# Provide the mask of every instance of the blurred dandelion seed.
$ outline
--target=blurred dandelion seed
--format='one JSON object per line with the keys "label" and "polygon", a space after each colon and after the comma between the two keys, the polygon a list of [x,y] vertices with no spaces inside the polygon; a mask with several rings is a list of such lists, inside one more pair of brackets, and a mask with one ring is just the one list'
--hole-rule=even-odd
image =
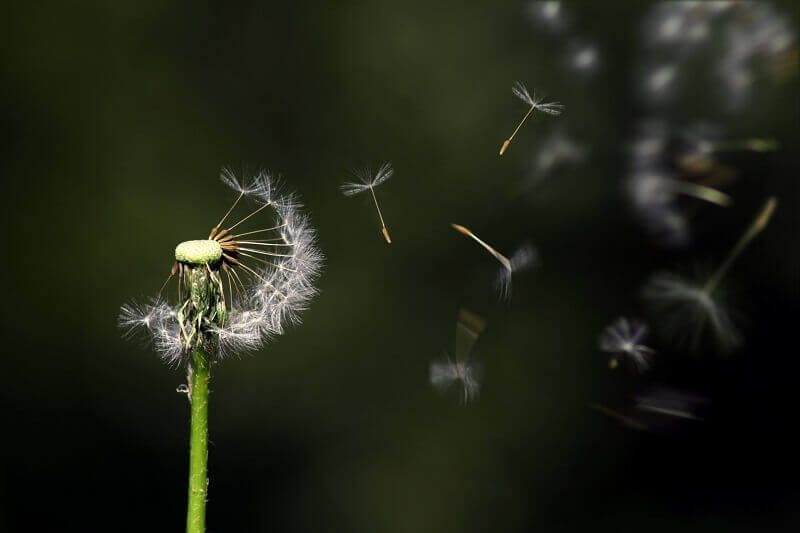
{"label": "blurred dandelion seed", "polygon": [[601,350],[613,354],[609,362],[609,367],[613,369],[618,366],[620,357],[628,358],[640,373],[648,368],[650,357],[656,352],[642,343],[647,335],[648,331],[647,325],[640,321],[620,317],[617,321],[605,328],[599,338],[599,346]]}
{"label": "blurred dandelion seed", "polygon": [[468,358],[472,351],[476,342],[484,330],[486,324],[484,319],[476,314],[466,309],[460,308],[456,329],[456,358],[460,360],[464,360]]}
{"label": "blurred dandelion seed", "polygon": [[668,417],[697,421],[702,421],[704,417],[698,416],[698,408],[709,403],[706,398],[676,390],[668,387],[658,386],[651,389],[635,397],[636,409],[642,411]]}
{"label": "blurred dandelion seed", "polygon": [[712,153],[731,152],[746,151],[759,153],[772,152],[779,149],[779,144],[775,139],[765,138],[758,138],[738,139],[715,141],[698,138],[697,142],[703,144],[704,148],[703,153],[708,154]]}
{"label": "blurred dandelion seed", "polygon": [[485,328],[485,319],[463,308],[459,311],[456,327],[455,352],[455,359],[451,359],[447,354],[441,359],[431,362],[429,370],[429,380],[433,387],[443,394],[455,389],[458,395],[459,402],[464,405],[478,398],[482,375],[481,367],[477,360],[477,356],[473,347]]}
{"label": "blurred dandelion seed", "polygon": [[551,132],[540,145],[534,154],[531,177],[531,186],[540,183],[552,173],[561,168],[579,164],[585,159],[588,149],[584,144],[578,142],[565,132],[563,128],[558,127]]}
{"label": "blurred dandelion seed", "polygon": [[340,188],[345,196],[353,196],[369,190],[378,214],[382,228],[382,233],[387,243],[391,244],[392,241],[384,220],[374,189],[391,178],[394,173],[391,162],[386,162],[380,167],[374,176],[367,170],[362,171],[357,173],[358,182],[345,182]]}
{"label": "blurred dandelion seed", "polygon": [[441,360],[432,362],[430,366],[430,383],[441,393],[446,393],[454,387],[458,386],[459,400],[463,406],[478,398],[480,390],[480,369],[473,361],[455,361],[446,356]]}
{"label": "blurred dandelion seed", "polygon": [[594,410],[632,429],[640,431],[645,431],[649,428],[644,424],[631,417],[625,415],[618,411],[601,404],[592,403],[594,404],[589,404],[589,408]]}
{"label": "blurred dandelion seed", "polygon": [[542,98],[537,98],[535,94],[532,97],[528,90],[521,82],[517,81],[512,87],[512,93],[525,103],[531,107],[529,109],[512,133],[503,143],[499,151],[501,156],[505,153],[513,139],[522,126],[534,110],[555,116],[560,115],[564,106],[556,102],[544,102]]}
{"label": "blurred dandelion seed", "polygon": [[663,206],[671,203],[676,195],[685,196],[723,207],[731,206],[733,199],[727,194],[714,188],[697,183],[676,179],[657,172],[643,172],[634,174],[629,184],[631,193],[635,203],[641,207]]}
{"label": "blurred dandelion seed", "polygon": [[710,402],[707,398],[677,390],[667,386],[654,386],[633,397],[634,405],[632,409],[626,409],[624,413],[620,411],[601,404],[593,403],[588,407],[630,428],[641,431],[652,431],[665,432],[677,430],[684,421],[699,422],[704,421],[703,412]]}
{"label": "blurred dandelion seed", "polygon": [[666,328],[673,328],[680,339],[689,339],[689,347],[693,352],[698,348],[701,337],[706,325],[710,325],[719,348],[726,354],[739,344],[740,338],[726,307],[719,298],[718,288],[722,280],[736,259],[744,250],[767,226],[777,206],[777,200],[772,197],[767,200],[762,208],[720,265],[703,283],[698,284],[671,273],[656,274],[644,289],[643,296],[658,311],[664,315]]}
{"label": "blurred dandelion seed", "polygon": [[451,226],[458,232],[470,238],[476,242],[495,258],[502,265],[496,279],[496,286],[499,298],[503,300],[508,300],[511,294],[513,274],[531,268],[536,264],[538,255],[535,248],[529,243],[524,243],[512,254],[511,258],[506,257],[467,228],[458,224],[452,223]]}

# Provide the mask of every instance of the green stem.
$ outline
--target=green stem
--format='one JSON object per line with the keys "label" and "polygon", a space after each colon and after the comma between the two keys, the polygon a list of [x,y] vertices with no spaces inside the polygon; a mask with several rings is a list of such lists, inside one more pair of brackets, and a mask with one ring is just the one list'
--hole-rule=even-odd
{"label": "green stem", "polygon": [[205,517],[208,482],[207,473],[208,413],[210,366],[208,355],[202,348],[196,347],[193,353],[191,384],[191,421],[189,485],[186,533],[205,533]]}
{"label": "green stem", "polygon": [[773,197],[769,197],[756,217],[746,230],[721,264],[703,286],[703,291],[710,295],[717,287],[735,260],[749,244],[768,224],[777,206],[777,200]]}
{"label": "green stem", "polygon": [[711,203],[724,207],[728,206],[733,202],[730,196],[713,188],[698,184],[670,179],[668,183],[673,190],[678,193]]}

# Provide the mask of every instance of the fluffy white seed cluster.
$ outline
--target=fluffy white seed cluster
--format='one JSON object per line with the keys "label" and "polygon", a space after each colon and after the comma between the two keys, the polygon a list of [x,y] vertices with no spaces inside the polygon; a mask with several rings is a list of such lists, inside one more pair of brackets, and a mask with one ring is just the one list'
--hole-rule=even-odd
{"label": "fluffy white seed cluster", "polygon": [[[279,194],[272,178],[264,171],[241,183],[231,172],[224,170],[221,177],[223,183],[244,197],[251,199],[263,209],[258,215],[272,209],[275,219],[269,222],[269,227],[274,228],[275,242],[282,243],[281,252],[270,256],[270,260],[252,264],[252,275],[241,274],[242,288],[230,290],[232,305],[223,326],[209,322],[205,328],[206,348],[218,357],[255,350],[259,348],[273,336],[282,334],[287,326],[299,323],[301,314],[317,291],[315,284],[322,267],[323,257],[316,244],[316,234],[294,196]],[[171,364],[179,364],[185,360],[188,351],[177,318],[180,302],[173,306],[159,298],[147,304],[129,304],[122,307],[118,324],[130,334],[138,330],[145,330],[152,339],[154,347],[164,360]]]}

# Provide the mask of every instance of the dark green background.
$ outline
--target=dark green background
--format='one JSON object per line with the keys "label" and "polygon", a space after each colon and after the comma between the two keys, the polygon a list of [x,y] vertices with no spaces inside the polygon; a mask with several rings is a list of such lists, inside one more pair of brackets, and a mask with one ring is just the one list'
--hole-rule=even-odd
{"label": "dark green background", "polygon": [[[710,221],[693,248],[675,254],[652,246],[619,191],[626,171],[625,144],[644,112],[634,86],[644,5],[632,1],[571,6],[576,29],[602,47],[603,69],[590,81],[571,74],[559,63],[564,44],[531,26],[522,3],[353,2],[210,5],[193,2],[19,3],[4,8],[0,28],[3,223],[2,358],[0,362],[0,531],[180,531],[184,524],[189,406],[175,390],[185,377],[138,343],[122,341],[116,323],[120,303],[154,294],[169,270],[175,243],[204,236],[233,198],[216,179],[220,168],[273,170],[303,197],[328,260],[318,297],[297,327],[258,353],[215,366],[212,384],[209,531],[407,532],[507,531],[779,531],[798,524],[797,397],[798,252],[797,75],[780,84],[758,83],[755,104],[726,121],[731,135],[773,137],[783,146],[779,153],[737,159],[736,207]],[[643,315],[638,289],[654,270],[720,259],[768,193],[782,202],[772,225],[730,273],[748,343],[731,359],[681,357],[665,348],[655,372],[640,382],[609,371],[595,341],[601,329],[619,315]],[[587,408],[592,401],[618,405],[649,380],[689,387],[713,398],[713,418],[677,432],[649,434],[627,430]],[[462,409],[427,385],[428,362],[452,346],[456,313],[461,304],[487,317],[488,329],[478,345],[487,375],[479,402]],[[492,260],[447,226],[451,221],[467,225],[505,251],[528,238],[541,250],[542,266],[519,281],[511,305],[496,304],[486,290]],[[524,195],[517,194],[533,148],[559,120],[592,145],[586,164]],[[384,245],[370,203],[342,197],[337,188],[354,166],[391,159],[397,175],[378,191],[395,243]],[[495,152],[524,109],[508,90],[517,78],[567,105],[562,118],[538,116],[525,127],[502,160]],[[715,90],[696,86],[671,113],[676,120],[717,119]],[[798,13],[782,5],[796,27]]]}

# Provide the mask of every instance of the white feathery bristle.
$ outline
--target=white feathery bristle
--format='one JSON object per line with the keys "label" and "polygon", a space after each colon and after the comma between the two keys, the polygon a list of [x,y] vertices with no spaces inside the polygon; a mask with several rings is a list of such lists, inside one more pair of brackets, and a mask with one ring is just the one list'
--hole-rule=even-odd
{"label": "white feathery bristle", "polygon": [[122,306],[118,321],[119,327],[123,329],[127,337],[132,336],[141,330],[149,334],[155,348],[165,362],[173,364],[182,358],[183,349],[179,325],[175,317],[175,310],[162,300],[157,298],[144,305],[134,302]]}
{"label": "white feathery bristle", "polygon": [[601,350],[617,355],[628,357],[635,365],[638,371],[645,371],[649,365],[649,359],[656,352],[642,343],[648,332],[648,328],[646,324],[638,320],[629,320],[621,316],[617,321],[605,328],[599,338],[598,343]]}
{"label": "white feathery bristle", "polygon": [[352,182],[346,182],[341,185],[340,189],[345,196],[352,196],[374,188],[389,180],[393,176],[394,172],[391,162],[384,162],[374,175],[367,169],[356,172],[356,176],[359,181]]}
{"label": "white feathery bristle", "polygon": [[544,98],[537,98],[535,94],[532,96],[526,87],[521,82],[517,81],[512,87],[512,93],[525,103],[539,111],[555,116],[560,115],[564,107],[563,105],[557,102],[544,102]]}
{"label": "white feathery bristle", "polygon": [[677,339],[684,347],[695,349],[702,333],[710,325],[718,346],[724,352],[728,352],[738,346],[741,340],[727,309],[715,294],[710,294],[700,286],[672,273],[662,273],[654,275],[643,291],[644,298],[664,319],[659,323],[664,326],[671,337]]}
{"label": "white feathery bristle", "polygon": [[456,386],[460,402],[464,405],[478,398],[480,390],[480,369],[473,361],[453,361],[448,356],[441,360],[432,362],[429,371],[429,381],[442,395]]}
{"label": "white feathery bristle", "polygon": [[538,253],[535,247],[531,243],[527,242],[521,245],[512,255],[509,261],[510,269],[504,265],[499,268],[495,284],[498,296],[502,300],[507,301],[510,299],[512,291],[512,279],[514,274],[534,268],[538,261]]}
{"label": "white feathery bristle", "polygon": [[534,106],[536,102],[529,92],[527,88],[520,81],[516,81],[512,87],[512,94],[514,95],[525,103],[531,106]]}

